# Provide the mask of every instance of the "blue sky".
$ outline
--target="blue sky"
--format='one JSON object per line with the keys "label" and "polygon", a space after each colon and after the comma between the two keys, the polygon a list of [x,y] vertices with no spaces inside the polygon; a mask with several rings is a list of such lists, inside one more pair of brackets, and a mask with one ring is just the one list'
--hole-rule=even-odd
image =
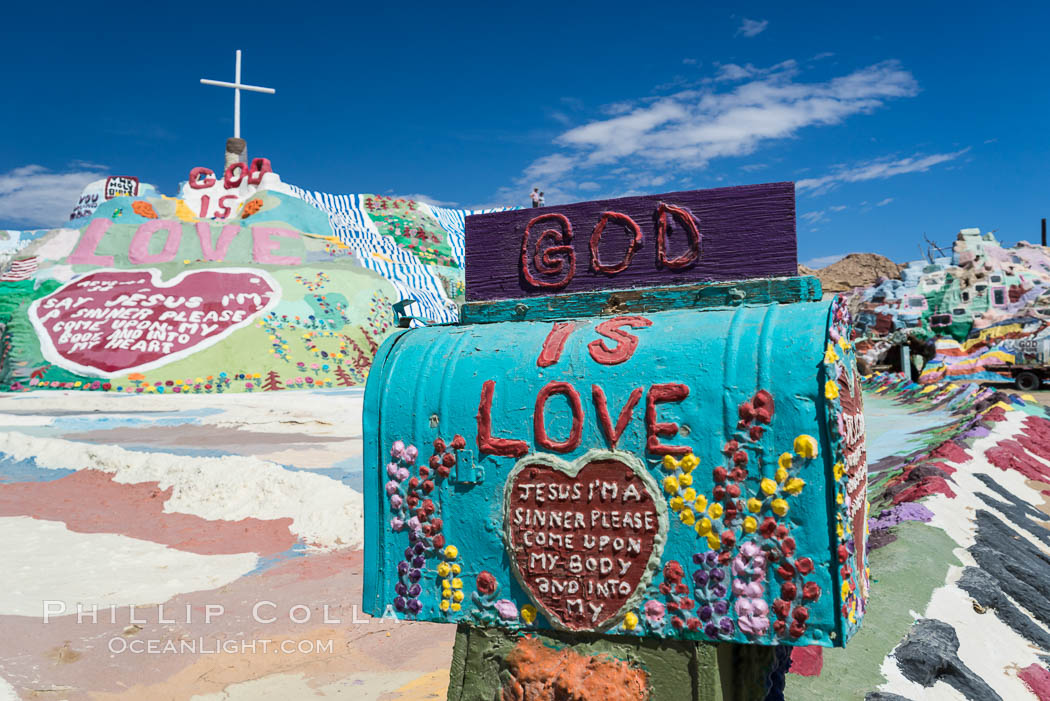
{"label": "blue sky", "polygon": [[193,165],[221,168],[224,139],[232,134],[231,91],[198,84],[201,77],[232,81],[234,48],[244,50],[244,82],[276,88],[276,95],[244,94],[242,128],[251,156],[267,156],[285,181],[326,192],[390,192],[464,206],[525,203],[534,183],[546,191],[548,203],[784,180],[797,181],[800,262],[871,250],[902,261],[916,258],[923,233],[943,245],[963,226],[995,231],[1006,242],[1038,239],[1039,217],[1050,216],[1047,188],[1050,153],[1050,45],[1045,40],[1050,14],[1047,4],[883,3],[858,9],[854,3],[568,3],[397,3],[256,3],[221,6],[140,3],[119,12],[93,9],[99,5],[39,3],[6,8],[0,44],[4,106],[0,116],[0,228],[60,226],[84,183],[105,174],[133,174],[171,194]]}

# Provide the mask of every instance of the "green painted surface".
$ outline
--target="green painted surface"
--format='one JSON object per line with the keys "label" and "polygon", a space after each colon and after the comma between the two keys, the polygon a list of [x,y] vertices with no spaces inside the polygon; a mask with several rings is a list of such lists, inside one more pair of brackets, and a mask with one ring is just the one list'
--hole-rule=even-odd
{"label": "green painted surface", "polygon": [[953,551],[957,544],[941,529],[917,522],[905,522],[895,528],[898,539],[885,547],[872,551],[869,556],[872,579],[872,585],[863,625],[845,649],[824,649],[823,654],[823,668],[819,678],[788,674],[785,699],[814,699],[861,700],[885,681],[880,671],[882,661],[905,636],[915,620],[909,611],[925,611],[935,589],[945,584],[949,566],[962,566]]}
{"label": "green painted surface", "polygon": [[[625,661],[646,671],[651,685],[650,701],[750,701],[763,699],[766,693],[765,680],[773,660],[773,648],[730,644],[712,645],[701,643],[595,635],[584,635],[548,631],[536,635],[547,646],[558,649],[571,645],[575,652],[584,655],[601,655]],[[500,689],[509,676],[503,661],[521,635],[510,631],[492,628],[474,628],[462,625],[458,629],[450,672],[449,701],[499,700]]]}

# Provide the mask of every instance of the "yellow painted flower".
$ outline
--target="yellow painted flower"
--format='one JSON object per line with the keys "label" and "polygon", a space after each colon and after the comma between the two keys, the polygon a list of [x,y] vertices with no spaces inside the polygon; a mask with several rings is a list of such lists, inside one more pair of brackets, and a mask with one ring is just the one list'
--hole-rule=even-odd
{"label": "yellow painted flower", "polygon": [[677,477],[678,482],[681,487],[689,487],[692,483],[692,478],[691,474],[683,474]]}
{"label": "yellow painted flower", "polygon": [[447,577],[451,572],[451,568],[447,562],[441,562],[437,567],[437,572],[439,576],[443,577]]}
{"label": "yellow painted flower", "polygon": [[760,513],[762,506],[762,501],[753,497],[748,500],[747,505],[748,510],[752,513]]}
{"label": "yellow painted flower", "polygon": [[676,493],[678,490],[678,481],[675,476],[671,475],[664,478],[663,482],[663,486],[665,491],[670,494]]}
{"label": "yellow painted flower", "polygon": [[775,474],[775,479],[777,483],[782,483],[788,478],[788,473],[786,469],[782,468],[778,468]]}
{"label": "yellow painted flower", "polygon": [[537,610],[532,604],[527,604],[521,608],[520,615],[523,621],[528,624],[532,624],[536,620],[537,614]]}
{"label": "yellow painted flower", "polygon": [[793,458],[792,454],[788,452],[783,452],[780,456],[778,460],[778,466],[782,469],[788,470],[792,468],[793,462]]}
{"label": "yellow painted flower", "polygon": [[723,513],[723,506],[719,503],[715,503],[710,505],[708,509],[708,515],[713,519],[717,519],[721,517]]}
{"label": "yellow painted flower", "polygon": [[699,536],[706,536],[711,533],[712,528],[712,524],[710,520],[706,518],[703,518],[695,523],[695,530]]}
{"label": "yellow painted flower", "polygon": [[752,533],[756,531],[758,525],[757,520],[753,516],[749,516],[744,519],[742,526],[745,533]]}
{"label": "yellow painted flower", "polygon": [[845,473],[845,468],[842,462],[835,464],[833,468],[834,476],[836,481],[841,480]]}
{"label": "yellow painted flower", "polygon": [[460,578],[455,578],[454,580],[453,578],[451,585],[453,589],[461,589],[462,587],[462,582]]}
{"label": "yellow painted flower", "polygon": [[847,582],[843,582],[841,591],[842,599],[846,600],[849,596],[851,590],[850,589],[848,581]]}
{"label": "yellow painted flower", "polygon": [[448,545],[444,550],[444,554],[445,558],[450,560],[458,557],[458,549],[453,545]]}
{"label": "yellow painted flower", "polygon": [[838,343],[841,349],[845,351],[850,348],[850,344],[845,337],[840,337]]}
{"label": "yellow painted flower", "polygon": [[696,491],[691,487],[683,491],[682,498],[687,502],[693,502],[696,498]]}
{"label": "yellow painted flower", "polygon": [[690,472],[699,465],[699,459],[694,454],[690,453],[680,460],[679,466],[683,472],[688,473]]}
{"label": "yellow painted flower", "polygon": [[818,446],[817,442],[813,437],[806,434],[802,434],[797,436],[794,442],[794,452],[801,457],[810,459],[816,457],[818,453]]}
{"label": "yellow painted flower", "polygon": [[708,504],[706,496],[701,494],[696,497],[694,504],[694,508],[697,512],[701,512],[706,511]]}
{"label": "yellow painted flower", "polygon": [[461,590],[458,590],[453,593],[452,597],[453,601],[457,602],[461,602],[465,596]]}
{"label": "yellow painted flower", "polygon": [[450,609],[454,612],[458,612],[461,608],[461,604],[457,603],[452,603]]}
{"label": "yellow painted flower", "polygon": [[837,493],[837,504],[839,505],[843,505],[844,503],[844,496],[842,492]]}
{"label": "yellow painted flower", "polygon": [[693,525],[695,520],[695,516],[694,512],[690,509],[684,509],[680,512],[679,517],[682,522],[687,525]]}
{"label": "yellow painted flower", "polygon": [[669,505],[672,510],[676,512],[680,511],[684,507],[683,499],[677,496],[669,499]]}
{"label": "yellow painted flower", "polygon": [[450,589],[446,588],[442,590],[442,595],[443,599],[447,599],[451,597],[452,593]]}
{"label": "yellow painted flower", "polygon": [[777,499],[772,500],[771,507],[775,514],[779,516],[784,516],[788,511],[789,507],[787,501],[783,499]]}
{"label": "yellow painted flower", "polygon": [[452,573],[457,575],[461,573],[461,566],[458,564],[453,564],[452,567]]}
{"label": "yellow painted flower", "polygon": [[839,360],[839,357],[835,350],[834,344],[829,341],[824,358],[824,362],[828,364],[832,364]]}
{"label": "yellow painted flower", "polygon": [[790,494],[795,495],[799,495],[805,485],[805,481],[799,478],[792,478],[786,482],[784,490]]}
{"label": "yellow painted flower", "polygon": [[671,455],[665,455],[662,461],[662,465],[663,469],[669,472],[673,472],[677,470],[679,466],[679,462]]}
{"label": "yellow painted flower", "polygon": [[767,495],[772,495],[776,493],[777,487],[776,483],[772,480],[768,478],[764,478],[761,482],[760,485],[762,492]]}
{"label": "yellow painted flower", "polygon": [[446,612],[449,610],[449,602],[446,600],[442,600],[439,605],[441,611]]}
{"label": "yellow painted flower", "polygon": [[840,523],[837,527],[837,534],[839,539],[841,540],[844,536],[844,530],[842,524]]}
{"label": "yellow painted flower", "polygon": [[825,395],[827,399],[832,400],[838,398],[839,394],[838,383],[834,380],[828,380],[825,385]]}
{"label": "yellow painted flower", "polygon": [[721,539],[716,533],[712,533],[707,536],[707,540],[709,547],[713,550],[719,550],[721,546]]}
{"label": "yellow painted flower", "polygon": [[637,625],[639,620],[637,615],[633,612],[629,612],[624,616],[623,627],[627,630],[633,630]]}

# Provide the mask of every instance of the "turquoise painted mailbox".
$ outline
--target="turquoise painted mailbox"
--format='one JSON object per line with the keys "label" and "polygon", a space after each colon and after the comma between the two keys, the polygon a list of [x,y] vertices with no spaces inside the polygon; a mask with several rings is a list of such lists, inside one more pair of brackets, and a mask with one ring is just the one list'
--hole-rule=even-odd
{"label": "turquoise painted mailbox", "polygon": [[863,412],[844,303],[822,302],[819,281],[795,273],[793,185],[783,183],[599,202],[471,217],[467,223],[467,296],[460,325],[407,329],[389,338],[375,357],[365,394],[366,611],[418,620],[763,644],[843,645],[859,625],[867,590],[864,541],[866,472]]}

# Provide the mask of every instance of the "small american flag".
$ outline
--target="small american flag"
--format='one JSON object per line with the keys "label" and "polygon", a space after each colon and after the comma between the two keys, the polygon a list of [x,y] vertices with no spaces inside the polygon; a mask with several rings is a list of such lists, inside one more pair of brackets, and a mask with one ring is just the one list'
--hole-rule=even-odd
{"label": "small american flag", "polygon": [[0,275],[0,282],[15,282],[28,279],[34,275],[38,269],[38,260],[36,256],[32,257],[13,261],[7,271]]}

